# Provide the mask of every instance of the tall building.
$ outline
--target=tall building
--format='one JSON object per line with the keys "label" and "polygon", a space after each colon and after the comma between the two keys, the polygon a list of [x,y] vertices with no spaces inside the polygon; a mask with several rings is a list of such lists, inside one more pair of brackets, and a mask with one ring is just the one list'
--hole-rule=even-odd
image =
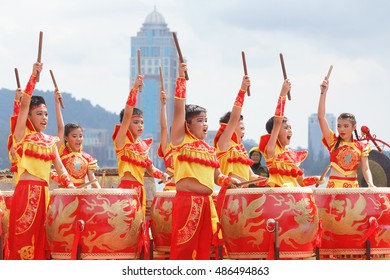
{"label": "tall building", "polygon": [[[320,161],[330,156],[328,151],[322,143],[322,133],[319,125],[318,118],[318,114],[313,114],[309,117],[308,132],[308,149],[309,155],[312,159],[316,161]],[[335,132],[336,122],[336,117],[332,114],[326,114],[325,117],[327,120],[330,128]]]}
{"label": "tall building", "polygon": [[144,86],[138,95],[137,104],[136,106],[142,110],[144,114],[144,132],[142,138],[153,138],[153,145],[149,155],[156,166],[160,168],[164,168],[163,161],[159,159],[156,152],[160,141],[160,125],[159,121],[160,103],[160,80],[159,67],[162,66],[162,74],[164,82],[164,88],[168,96],[167,107],[167,114],[168,128],[172,122],[175,84],[177,76],[177,66],[178,60],[177,51],[174,42],[172,33],[167,26],[164,17],[154,9],[146,18],[140,30],[135,37],[131,37],[130,79],[130,88],[138,74],[138,57],[137,53],[140,49],[141,59],[140,63],[141,74],[145,76]]}

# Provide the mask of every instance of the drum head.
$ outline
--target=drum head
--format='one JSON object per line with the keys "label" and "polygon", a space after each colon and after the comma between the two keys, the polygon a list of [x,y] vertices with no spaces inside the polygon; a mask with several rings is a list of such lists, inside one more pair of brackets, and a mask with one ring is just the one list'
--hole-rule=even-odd
{"label": "drum head", "polygon": [[[384,154],[376,150],[372,150],[369,155],[368,160],[369,158],[369,164],[373,179],[374,185],[378,187],[390,187],[390,159]],[[360,164],[357,171],[359,186],[362,187],[367,187],[367,184],[362,174]]]}

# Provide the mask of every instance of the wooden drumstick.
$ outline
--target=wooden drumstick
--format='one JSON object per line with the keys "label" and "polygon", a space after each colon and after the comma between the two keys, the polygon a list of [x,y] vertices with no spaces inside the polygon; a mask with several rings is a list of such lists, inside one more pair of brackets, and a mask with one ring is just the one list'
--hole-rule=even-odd
{"label": "wooden drumstick", "polygon": [[[244,72],[245,75],[248,75],[246,61],[245,57],[245,53],[246,52],[242,51],[242,57]],[[248,85],[247,91],[247,95],[250,96],[250,89]]]}
{"label": "wooden drumstick", "polygon": [[[287,75],[286,71],[285,66],[283,55],[284,54],[280,53],[280,60],[282,68],[284,79],[285,80],[287,79]],[[291,100],[291,95],[289,90],[287,94],[288,95],[288,99]]]}
{"label": "wooden drumstick", "polygon": [[81,189],[86,187],[97,182],[99,180],[95,179],[91,181],[90,181],[79,186],[76,186],[76,188]]}
{"label": "wooden drumstick", "polygon": [[[330,65],[330,67],[327,74],[326,79],[328,81],[330,77],[333,67],[333,65]],[[323,94],[323,91],[321,91],[321,94]]]}
{"label": "wooden drumstick", "polygon": [[164,87],[164,83],[162,71],[162,67],[160,65],[159,67],[160,83],[160,87],[161,91],[165,91]]}
{"label": "wooden drumstick", "polygon": [[[138,75],[141,75],[141,50],[139,49],[137,50],[137,54],[138,70]],[[142,86],[139,86],[139,92],[142,92]]]}
{"label": "wooden drumstick", "polygon": [[[41,57],[42,49],[43,33],[44,32],[40,31],[39,40],[38,53],[37,62],[41,63]],[[40,72],[38,72],[36,76],[36,82],[39,82],[40,78]]]}
{"label": "wooden drumstick", "polygon": [[15,73],[16,81],[18,89],[19,88],[21,88],[20,79],[19,78],[18,69],[16,68],[14,69]]}
{"label": "wooden drumstick", "polygon": [[[328,165],[322,174],[319,180],[320,181],[322,181],[330,169],[331,167],[331,165]],[[317,188],[319,186],[318,182],[315,186]]]}
{"label": "wooden drumstick", "polygon": [[[50,70],[50,73],[55,89],[59,90],[58,89],[58,88],[54,75],[52,70]],[[64,108],[64,104],[62,98],[60,98],[59,101],[62,108],[63,110]]]}
{"label": "wooden drumstick", "polygon": [[[177,51],[178,52],[179,60],[182,63],[184,63],[184,61],[181,50],[179,44],[177,37],[177,36],[176,32],[173,32],[173,36]],[[189,77],[187,71],[185,71],[185,79],[188,80],[189,80]]]}
{"label": "wooden drumstick", "polygon": [[268,179],[265,177],[262,178],[260,178],[246,181],[236,184],[236,186],[241,186],[254,183],[264,181]]}
{"label": "wooden drumstick", "polygon": [[[171,180],[173,178],[173,174],[172,176],[170,176],[169,175],[168,180]],[[160,184],[164,182],[161,180],[157,183]]]}
{"label": "wooden drumstick", "polygon": [[333,64],[332,66],[331,64],[329,69],[326,78],[327,76],[327,80],[328,80],[331,74],[333,68]]}

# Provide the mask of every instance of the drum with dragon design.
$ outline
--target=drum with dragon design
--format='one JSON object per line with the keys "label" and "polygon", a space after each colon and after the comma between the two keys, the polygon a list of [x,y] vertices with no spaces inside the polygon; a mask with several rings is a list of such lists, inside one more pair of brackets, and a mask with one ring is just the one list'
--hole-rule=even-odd
{"label": "drum with dragon design", "polygon": [[[309,258],[313,256],[318,228],[318,215],[312,189],[308,188],[243,188],[241,189],[229,189],[226,193],[223,205],[220,219],[224,243],[227,251],[228,257],[232,259],[256,259],[267,258],[274,245],[275,239],[279,248],[279,254],[280,258]],[[274,235],[273,229],[269,227],[269,221],[277,221],[277,236],[274,240]]]}
{"label": "drum with dragon design", "polygon": [[[136,259],[138,256],[138,246],[141,232],[142,212],[139,200],[135,190],[127,189],[113,189],[56,189],[52,191],[47,216],[47,223],[46,228],[47,238],[51,253],[52,259],[70,259],[72,250],[75,240],[79,239],[79,243],[81,246],[80,259]],[[82,230],[77,230],[80,223],[84,225]]]}

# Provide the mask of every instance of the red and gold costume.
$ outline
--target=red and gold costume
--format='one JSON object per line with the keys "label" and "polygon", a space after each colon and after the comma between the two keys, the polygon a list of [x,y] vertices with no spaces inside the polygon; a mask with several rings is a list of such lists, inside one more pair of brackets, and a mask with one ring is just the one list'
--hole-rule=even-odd
{"label": "red and gold costume", "polygon": [[48,184],[50,177],[50,172],[52,161],[55,157],[56,142],[58,142],[60,138],[47,135],[36,131],[28,119],[24,137],[21,141],[17,142],[13,139],[17,158],[17,170],[19,176],[26,171],[31,174],[43,180],[44,181],[28,180],[19,180],[13,195],[13,200],[19,203],[12,203],[10,214],[9,237],[10,259],[46,259],[45,251],[46,241],[46,237],[44,225],[46,214],[46,210],[49,200]]}
{"label": "red and gold costume", "polygon": [[[118,188],[124,188],[137,189],[139,194],[139,198],[144,212],[145,214],[146,206],[146,194],[144,188],[144,176],[146,167],[150,166],[152,163],[148,156],[148,152],[152,144],[152,139],[140,139],[134,140],[134,138],[129,129],[126,137],[125,144],[121,147],[117,147],[114,140],[114,145],[117,157],[118,163],[118,172],[119,178],[122,178],[128,171],[138,182],[128,183],[133,181],[127,181],[121,182]],[[115,139],[121,125],[116,125],[112,139]]]}
{"label": "red and gold costume", "polygon": [[[274,155],[272,158],[268,158],[266,151],[266,147],[270,138],[271,134],[267,134],[260,137],[259,150],[263,153],[270,175],[267,183],[269,187],[297,187],[298,185],[297,179],[299,176],[303,176],[303,172],[298,166],[306,159],[308,151],[294,151],[287,148],[283,148],[277,140]],[[316,183],[315,177],[307,177],[303,179],[305,187]]]}
{"label": "red and gold costume", "polygon": [[250,178],[250,167],[254,162],[249,158],[245,148],[243,144],[239,140],[237,134],[234,132],[230,141],[229,148],[225,151],[221,151],[217,143],[218,143],[219,138],[225,129],[228,124],[220,124],[220,127],[214,139],[214,145],[216,148],[217,157],[220,165],[221,172],[226,175],[234,175],[241,178],[244,181],[248,181]]}
{"label": "red and gold costume", "polygon": [[[174,173],[173,167],[172,152],[172,147],[171,143],[170,143],[167,148],[167,152],[164,156],[163,154],[163,151],[160,143],[157,153],[160,158],[163,158],[166,169],[166,173],[168,173],[171,177]],[[170,183],[165,184],[163,191],[172,191],[176,190],[176,186],[174,182],[173,177]]]}
{"label": "red and gold costume", "polygon": [[95,170],[97,167],[97,160],[90,155],[81,150],[80,152],[76,152],[71,149],[69,145],[62,144],[59,151],[60,157],[63,164],[67,170],[70,178],[72,182],[73,182],[75,186],[79,186],[85,183],[85,178],[87,174],[88,170]]}
{"label": "red and gold costume", "polygon": [[[216,229],[216,225],[218,220],[214,204],[212,202],[212,196],[178,191],[175,197],[172,218],[172,241],[170,259],[209,259],[212,236]],[[173,146],[174,179],[176,183],[185,178],[193,178],[197,180],[212,191],[214,190],[214,176],[215,168],[219,167],[218,161],[216,160],[215,149],[202,140],[198,139],[189,132],[187,128],[183,142],[177,146]]]}
{"label": "red and gold costume", "polygon": [[[189,192],[178,191],[174,199],[172,217],[172,238],[170,259],[210,259],[210,248],[212,241],[213,233],[216,228],[217,217],[214,204],[212,202],[212,196]],[[203,185],[210,189],[211,193],[214,189],[214,178],[215,168],[219,168],[219,164],[216,158],[215,148],[210,146],[204,141],[197,138],[190,132],[186,125],[184,138],[181,144],[172,147],[173,154],[174,177],[176,185],[181,179],[193,178]],[[186,83],[185,78],[178,78],[176,86],[175,98],[185,99]]]}
{"label": "red and gold costume", "polygon": [[368,157],[369,153],[371,149],[369,145],[357,140],[353,140],[352,142],[346,142],[341,140],[337,149],[334,148],[337,142],[338,138],[335,133],[331,130],[329,130],[329,138],[327,142],[323,137],[322,142],[326,146],[330,153],[330,163],[333,168],[343,175],[351,177],[344,177],[330,176],[328,181],[327,188],[352,188],[359,187],[357,177],[357,169],[359,164],[362,157]]}

